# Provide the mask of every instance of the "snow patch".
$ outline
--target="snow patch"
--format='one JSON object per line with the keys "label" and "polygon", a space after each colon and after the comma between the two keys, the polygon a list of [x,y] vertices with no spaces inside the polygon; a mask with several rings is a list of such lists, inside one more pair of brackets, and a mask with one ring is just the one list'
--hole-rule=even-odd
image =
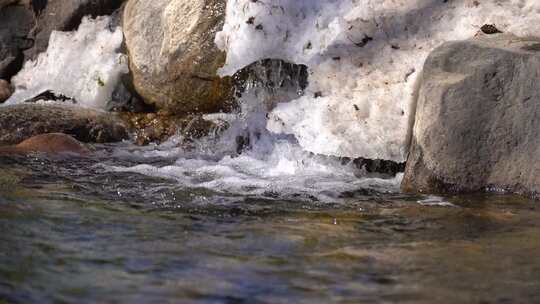
{"label": "snow patch", "polygon": [[105,109],[106,104],[111,100],[111,95],[121,76],[128,72],[127,58],[119,52],[123,38],[122,30],[119,26],[111,32],[110,25],[111,17],[100,17],[93,19],[85,17],[76,32],[60,32],[56,31],[51,34],[47,51],[39,55],[35,61],[28,61],[19,74],[12,78],[12,83],[16,90],[14,94],[5,104],[13,104],[20,103],[48,90],[72,98],[77,101],[77,105],[84,107],[99,109]]}
{"label": "snow patch", "polygon": [[220,72],[224,75],[231,75],[236,71],[260,59],[273,58],[308,65],[310,72],[309,85],[304,96],[289,103],[281,103],[270,114],[267,128],[274,132],[294,135],[305,150],[326,155],[388,159],[400,162],[405,160],[407,135],[411,115],[415,83],[427,56],[432,50],[446,41],[472,38],[484,24],[495,24],[500,30],[520,36],[537,35],[540,31],[540,2],[536,0],[451,1],[417,0],[329,0],[323,1],[301,0],[228,0],[225,28],[216,37],[217,46],[228,53],[226,64]]}

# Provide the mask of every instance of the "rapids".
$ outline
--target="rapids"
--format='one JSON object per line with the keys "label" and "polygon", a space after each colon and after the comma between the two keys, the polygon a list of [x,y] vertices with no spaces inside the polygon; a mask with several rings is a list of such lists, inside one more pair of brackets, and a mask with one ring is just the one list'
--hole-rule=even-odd
{"label": "rapids", "polygon": [[[208,114],[206,118],[229,126],[225,130],[212,132],[205,138],[193,141],[187,145],[177,144],[184,139],[176,137],[161,145],[137,150],[132,153],[124,149],[117,150],[115,154],[127,158],[137,158],[141,164],[133,166],[104,166],[109,170],[115,172],[132,172],[157,177],[173,179],[180,185],[187,188],[205,188],[222,194],[251,196],[260,198],[303,199],[330,202],[339,201],[342,196],[359,191],[374,191],[384,193],[398,193],[402,174],[395,176],[368,173],[365,168],[356,165],[353,160],[319,155],[304,151],[293,136],[272,133],[267,130],[268,113],[278,102],[286,102],[304,94],[305,82],[307,77],[305,67],[294,65],[278,60],[264,60],[249,66],[249,72],[239,89],[238,108],[234,114]],[[156,157],[168,159],[169,163],[165,166],[150,165],[148,160]]]}

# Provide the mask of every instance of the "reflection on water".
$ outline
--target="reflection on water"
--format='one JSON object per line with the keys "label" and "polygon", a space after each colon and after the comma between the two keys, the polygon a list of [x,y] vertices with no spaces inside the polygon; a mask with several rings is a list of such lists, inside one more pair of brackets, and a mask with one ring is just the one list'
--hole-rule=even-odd
{"label": "reflection on water", "polygon": [[[104,160],[50,159],[34,156],[22,158],[2,157],[0,167],[0,303],[57,302],[160,302],[183,303],[535,303],[540,298],[540,207],[537,202],[510,196],[480,195],[442,198],[405,196],[400,194],[358,190],[336,203],[300,200],[225,195],[205,189],[186,189],[173,180],[145,176],[132,173],[110,173],[97,164]],[[134,165],[115,158],[114,165],[128,166]]]}

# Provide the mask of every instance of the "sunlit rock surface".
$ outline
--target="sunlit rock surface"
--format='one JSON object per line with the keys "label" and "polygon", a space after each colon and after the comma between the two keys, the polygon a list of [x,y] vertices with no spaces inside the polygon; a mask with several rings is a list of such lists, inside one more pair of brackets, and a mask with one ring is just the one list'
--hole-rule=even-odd
{"label": "sunlit rock surface", "polygon": [[308,66],[310,70],[309,84],[305,96],[289,103],[281,104],[271,113],[267,128],[277,133],[293,134],[304,149],[316,153],[339,156],[375,158],[404,161],[416,79],[429,52],[446,41],[473,37],[484,24],[494,24],[502,31],[524,36],[540,33],[540,2],[534,0],[460,1],[408,0],[343,0],[321,1],[278,0],[272,1],[228,0],[225,28],[217,35],[216,42],[221,49],[227,52],[227,63],[220,73],[228,75],[253,62],[267,58],[277,58]]}
{"label": "sunlit rock surface", "polygon": [[411,150],[403,183],[404,190],[423,192],[456,192],[489,190],[517,192],[527,194],[540,194],[540,138],[538,134],[540,127],[540,38],[521,38],[509,35],[492,35],[471,40],[447,43],[434,51],[427,59],[420,88]]}
{"label": "sunlit rock surface", "polygon": [[131,0],[125,7],[123,24],[135,89],[146,101],[160,109],[165,109],[175,113],[204,112],[212,112],[222,109],[226,100],[230,98],[231,90],[229,79],[221,79],[216,72],[225,63],[225,54],[214,45],[215,33],[221,29],[224,21],[225,0],[182,0],[164,1]]}
{"label": "sunlit rock surface", "polygon": [[109,28],[110,17],[99,17],[95,19],[85,18],[76,32],[52,32],[47,52],[40,54],[36,60],[26,62],[23,68],[12,80],[12,84],[15,88],[15,93],[5,104],[14,104],[23,102],[36,96],[48,90],[74,99],[79,106],[100,109],[104,109],[107,103],[111,98],[112,93],[122,74],[128,73],[127,58],[118,52],[124,38],[120,26],[113,30]]}

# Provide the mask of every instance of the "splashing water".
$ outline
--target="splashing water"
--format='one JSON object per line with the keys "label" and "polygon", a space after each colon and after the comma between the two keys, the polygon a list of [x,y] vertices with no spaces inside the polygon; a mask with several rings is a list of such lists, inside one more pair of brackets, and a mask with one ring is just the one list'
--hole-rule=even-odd
{"label": "splashing water", "polygon": [[[266,60],[254,64],[248,68],[248,73],[239,90],[238,111],[234,114],[217,114],[207,115],[205,119],[225,122],[230,126],[226,131],[193,142],[189,147],[177,147],[178,137],[153,149],[139,150],[131,153],[124,151],[117,151],[117,155],[123,157],[135,157],[145,164],[149,158],[166,158],[175,160],[173,164],[162,166],[143,164],[132,166],[107,166],[108,169],[118,172],[133,172],[156,177],[170,178],[187,188],[205,188],[224,194],[233,194],[269,198],[318,200],[322,202],[339,200],[343,195],[361,189],[368,189],[380,192],[397,192],[401,176],[388,178],[370,177],[363,168],[358,168],[352,161],[318,155],[304,151],[292,136],[273,134],[266,129],[268,112],[279,102],[287,102],[303,94],[307,77],[305,67],[294,65],[278,60]],[[245,77],[238,73],[236,77]]]}

